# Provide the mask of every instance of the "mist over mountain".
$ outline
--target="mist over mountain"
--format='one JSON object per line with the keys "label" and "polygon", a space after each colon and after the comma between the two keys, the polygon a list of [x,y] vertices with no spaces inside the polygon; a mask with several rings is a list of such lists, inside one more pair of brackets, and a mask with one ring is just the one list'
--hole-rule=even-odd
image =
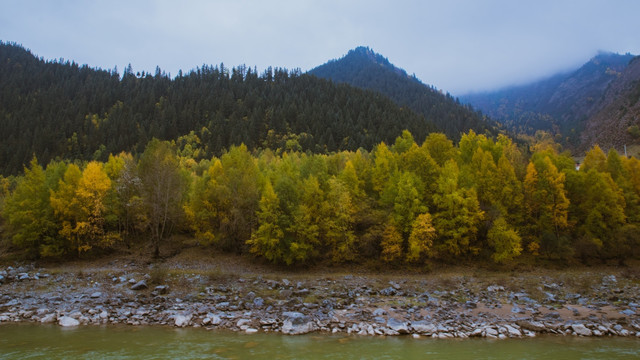
{"label": "mist over mountain", "polygon": [[309,71],[310,74],[339,83],[346,83],[361,88],[376,91],[390,98],[399,105],[414,111],[433,123],[450,138],[455,140],[459,139],[460,134],[472,129],[479,133],[488,133],[493,135],[497,133],[496,124],[469,107],[462,104],[455,98],[423,83],[414,76],[408,75],[406,71],[391,64],[388,59],[367,47],[361,46],[349,51],[343,58],[332,60]]}
{"label": "mist over mountain", "polygon": [[604,98],[610,86],[621,78],[633,56],[629,54],[622,55],[602,52],[574,71],[555,75],[543,80],[526,85],[511,87],[496,91],[464,95],[459,98],[464,102],[471,105],[503,124],[508,128],[516,132],[532,134],[539,130],[547,131],[555,135],[557,140],[578,149],[588,148],[598,139],[591,137],[588,143],[584,143],[587,139],[582,134],[589,120],[610,101]]}

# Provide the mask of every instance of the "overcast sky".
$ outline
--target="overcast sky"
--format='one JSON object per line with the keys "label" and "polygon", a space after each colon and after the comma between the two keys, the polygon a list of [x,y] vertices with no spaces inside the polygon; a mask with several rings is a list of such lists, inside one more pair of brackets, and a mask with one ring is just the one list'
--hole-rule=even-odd
{"label": "overcast sky", "polygon": [[216,64],[257,66],[260,72],[270,65],[308,70],[329,60],[343,56],[348,50],[360,45],[368,46],[422,81],[456,95],[521,83],[578,67],[601,50],[622,53],[640,54],[640,0],[573,0],[494,0],[383,1],[369,0],[282,1],[192,0],[171,1],[101,0],[0,0],[0,40],[20,43],[37,55],[49,59],[63,58],[105,69],[119,68],[120,74],[129,62],[135,71],[154,71],[157,65],[174,77],[180,68],[185,72],[203,64]]}

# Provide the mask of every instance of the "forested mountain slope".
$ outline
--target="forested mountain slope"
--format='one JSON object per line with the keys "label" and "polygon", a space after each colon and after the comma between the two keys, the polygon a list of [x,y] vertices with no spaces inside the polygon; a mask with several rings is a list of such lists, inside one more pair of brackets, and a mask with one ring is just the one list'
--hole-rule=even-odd
{"label": "forested mountain slope", "polygon": [[248,67],[203,66],[172,79],[158,68],[155,74],[134,74],[130,65],[121,77],[117,72],[95,69],[67,61],[44,61],[19,45],[0,42],[0,170],[3,174],[17,173],[35,154],[43,164],[55,158],[106,160],[108,154],[122,151],[141,152],[150,139],[176,140],[182,136],[181,141],[197,148],[199,156],[206,157],[217,154],[235,144],[245,143],[249,148],[289,148],[319,152],[371,148],[381,141],[390,142],[407,128],[420,141],[436,128],[431,121],[406,109],[402,109],[384,96],[345,85],[340,85],[295,71],[269,68],[261,74]]}
{"label": "forested mountain slope", "polygon": [[598,144],[604,148],[615,147],[621,150],[624,145],[639,144],[640,142],[640,57],[636,57],[629,64],[623,72],[612,82],[603,95],[599,105],[599,110],[592,115],[586,122],[584,130],[581,134],[581,142],[583,150],[594,144]]}
{"label": "forested mountain slope", "polygon": [[389,97],[401,106],[407,107],[431,121],[449,137],[457,141],[461,135],[471,129],[479,133],[496,134],[496,124],[467,106],[461,105],[459,101],[448,94],[443,94],[434,88],[424,84],[414,76],[407,75],[406,71],[391,64],[388,59],[366,47],[359,47],[350,51],[343,58],[330,61],[309,71],[308,73],[340,83],[347,83],[360,88],[376,91]]}

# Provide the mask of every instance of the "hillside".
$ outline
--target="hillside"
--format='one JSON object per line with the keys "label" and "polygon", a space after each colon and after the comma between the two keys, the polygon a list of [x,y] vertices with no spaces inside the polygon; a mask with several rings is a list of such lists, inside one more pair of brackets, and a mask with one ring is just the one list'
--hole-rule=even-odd
{"label": "hillside", "polygon": [[598,109],[585,123],[585,129],[581,135],[581,143],[584,149],[591,144],[599,144],[602,148],[615,147],[622,150],[623,145],[640,144],[640,57],[636,57],[630,62],[628,67],[612,82],[602,96]]}
{"label": "hillside", "polygon": [[385,95],[401,106],[409,108],[432,122],[450,138],[458,140],[461,134],[471,129],[479,133],[487,132],[491,134],[496,134],[496,125],[467,106],[461,105],[459,101],[448,94],[444,94],[434,88],[424,84],[414,76],[409,76],[406,71],[391,64],[388,59],[366,47],[359,47],[350,51],[340,59],[330,61],[309,71],[310,74],[339,83],[346,83],[360,88],[372,90]]}
{"label": "hillside", "polygon": [[251,149],[268,147],[277,150],[287,146],[306,151],[321,152],[370,148],[381,141],[391,142],[406,128],[420,141],[437,128],[430,121],[398,106],[384,96],[345,85],[340,85],[295,71],[269,68],[261,74],[249,67],[204,66],[171,79],[157,67],[155,74],[135,74],[129,65],[122,76],[116,72],[95,69],[67,61],[44,61],[19,45],[0,43],[0,174],[16,174],[35,154],[43,164],[55,158],[106,160],[108,154],[122,151],[141,152],[150,139],[177,140],[183,135],[182,142],[190,141],[190,147],[198,147],[199,158],[218,155],[232,145],[244,143]]}
{"label": "hillside", "polygon": [[585,125],[585,121],[601,109],[603,96],[609,85],[620,76],[633,56],[629,54],[623,55],[608,53],[601,53],[575,71],[556,75],[546,79],[526,85],[507,88],[493,92],[472,94],[461,96],[462,101],[475,107],[515,131],[531,134],[540,129],[554,133],[567,144],[579,147],[581,139],[580,134]]}

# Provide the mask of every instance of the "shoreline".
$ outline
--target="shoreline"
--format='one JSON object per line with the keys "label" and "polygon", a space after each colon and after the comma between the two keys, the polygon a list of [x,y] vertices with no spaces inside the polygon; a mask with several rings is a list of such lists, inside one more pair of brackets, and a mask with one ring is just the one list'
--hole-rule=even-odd
{"label": "shoreline", "polygon": [[498,279],[468,276],[441,277],[432,274],[423,278],[397,276],[393,278],[362,275],[317,275],[284,277],[279,275],[200,273],[186,269],[172,271],[137,265],[116,269],[50,270],[24,266],[0,268],[0,324],[10,322],[53,323],[63,326],[110,325],[195,327],[236,331],[245,333],[270,332],[293,335],[317,332],[381,336],[405,335],[414,337],[447,338],[479,337],[497,339],[534,337],[539,335],[606,336],[640,337],[639,305],[633,301],[640,298],[640,287],[635,278],[624,278],[612,274],[588,273],[578,276],[557,277],[522,274]]}

